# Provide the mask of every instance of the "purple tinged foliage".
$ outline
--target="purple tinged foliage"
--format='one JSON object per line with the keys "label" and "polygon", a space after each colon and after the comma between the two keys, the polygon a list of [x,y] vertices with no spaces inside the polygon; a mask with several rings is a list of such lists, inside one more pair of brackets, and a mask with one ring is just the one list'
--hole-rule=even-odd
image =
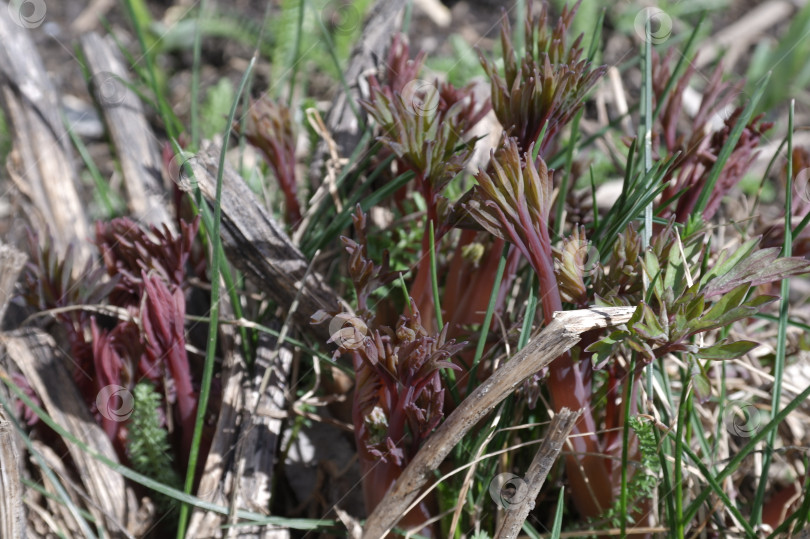
{"label": "purple tinged foliage", "polygon": [[93,271],[87,271],[78,279],[71,276],[72,260],[70,249],[60,261],[48,243],[40,250],[32,240],[33,262],[29,264],[25,275],[26,297],[30,304],[41,310],[82,305],[107,305],[125,309],[131,318],[110,322],[79,308],[55,315],[66,333],[75,367],[74,378],[87,403],[123,458],[126,457],[127,422],[108,417],[96,409],[96,398],[106,386],[121,386],[131,391],[136,383],[144,379],[150,380],[164,395],[176,415],[174,422],[180,430],[180,448],[185,455],[189,450],[196,412],[197,400],[186,350],[185,323],[185,291],[194,240],[199,226],[199,219],[181,223],[179,236],[174,236],[165,227],[145,229],[127,217],[96,225],[96,243],[104,265]]}

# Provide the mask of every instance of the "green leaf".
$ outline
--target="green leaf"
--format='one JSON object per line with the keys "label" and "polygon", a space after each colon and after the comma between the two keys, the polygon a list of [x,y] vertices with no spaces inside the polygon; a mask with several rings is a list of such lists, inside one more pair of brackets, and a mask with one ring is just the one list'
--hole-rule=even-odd
{"label": "green leaf", "polygon": [[691,323],[689,328],[692,334],[700,332],[723,327],[741,319],[754,315],[759,310],[755,307],[743,305],[727,312],[714,319],[708,319],[704,318],[696,320]]}
{"label": "green leaf", "polygon": [[742,304],[751,285],[743,284],[725,294],[716,302],[712,306],[709,310],[703,317],[704,320],[716,320],[726,313]]}
{"label": "green leaf", "polygon": [[698,353],[699,357],[706,359],[722,360],[726,360],[738,358],[742,356],[758,346],[760,344],[755,342],[742,340],[729,343],[724,342],[700,349]]}
{"label": "green leaf", "polygon": [[636,323],[631,327],[647,339],[657,339],[666,338],[668,334],[667,330],[662,326],[657,316],[648,305],[641,303],[643,314],[644,323]]}
{"label": "green leaf", "polygon": [[705,307],[705,297],[701,294],[692,299],[686,306],[685,314],[688,319],[694,319],[699,318],[703,314]]}
{"label": "green leaf", "polygon": [[711,270],[706,273],[700,280],[701,285],[705,285],[711,279],[719,276],[721,277],[729,272],[745,257],[752,252],[754,248],[759,241],[760,237],[758,236],[749,240],[743,244],[729,257],[728,251],[724,249],[718,256],[718,260],[714,265]]}
{"label": "green leaf", "polygon": [[235,98],[235,90],[231,82],[227,78],[223,77],[217,84],[208,90],[205,101],[201,109],[203,120],[202,124],[204,137],[211,138],[223,132],[227,124],[228,114],[231,106]]}
{"label": "green leaf", "polygon": [[703,291],[707,298],[724,293],[745,283],[755,286],[776,281],[794,275],[810,272],[810,262],[803,258],[797,257],[787,257],[777,258],[781,248],[774,247],[759,250],[740,260],[731,269],[708,282]]}
{"label": "green leaf", "polygon": [[701,403],[705,403],[711,396],[711,383],[707,376],[700,370],[698,370],[692,374],[692,382],[695,393]]}
{"label": "green leaf", "polygon": [[686,286],[685,270],[686,264],[680,255],[680,249],[674,247],[669,250],[669,252],[663,285],[665,289],[672,290],[675,298],[679,298],[683,292]]}
{"label": "green leaf", "polygon": [[645,253],[643,266],[648,278],[648,282],[652,285],[656,297],[660,301],[663,294],[664,287],[663,278],[661,274],[661,270],[658,259],[652,251],[648,250]]}
{"label": "green leaf", "polygon": [[593,353],[592,360],[594,367],[598,368],[613,355],[614,349],[630,335],[628,331],[619,329],[611,332],[600,340],[593,343],[584,350]]}
{"label": "green leaf", "polygon": [[627,327],[632,327],[638,322],[642,319],[643,313],[643,304],[639,304],[631,317],[627,323]]}

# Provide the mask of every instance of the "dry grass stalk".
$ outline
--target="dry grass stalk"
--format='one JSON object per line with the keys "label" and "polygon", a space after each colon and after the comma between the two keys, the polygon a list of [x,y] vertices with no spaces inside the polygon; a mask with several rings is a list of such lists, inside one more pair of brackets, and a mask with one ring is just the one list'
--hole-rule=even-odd
{"label": "dry grass stalk", "polygon": [[[41,498],[38,505],[27,504],[29,508],[38,507],[38,513],[42,516],[49,531],[57,536],[61,534],[68,537],[80,537],[83,531],[78,522],[79,516],[72,512],[70,508],[60,498],[59,490],[48,475],[42,474],[42,487],[48,495]],[[50,446],[39,440],[33,440],[31,447],[40,457],[32,460],[38,468],[46,467],[52,471],[54,476],[59,478],[64,491],[75,507],[82,507],[76,489],[69,488],[70,474],[67,469],[66,464]],[[32,522],[31,528],[35,528],[37,522]],[[33,493],[30,488],[27,493]]]}
{"label": "dry grass stalk", "polygon": [[26,257],[22,252],[11,246],[0,242],[0,324],[2,324],[3,319],[8,303],[14,292],[14,286],[25,263]]}

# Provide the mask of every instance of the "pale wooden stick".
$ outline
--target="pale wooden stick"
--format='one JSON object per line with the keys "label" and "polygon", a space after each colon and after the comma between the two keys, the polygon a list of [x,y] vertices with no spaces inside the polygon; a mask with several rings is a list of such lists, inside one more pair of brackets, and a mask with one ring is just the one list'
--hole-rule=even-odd
{"label": "pale wooden stick", "polygon": [[[311,316],[319,310],[336,311],[342,306],[346,310],[350,310],[347,305],[325,282],[316,270],[304,278],[310,263],[259,201],[236,171],[226,163],[223,178],[221,202],[223,247],[230,261],[250,278],[271,298],[286,309],[291,308],[300,287],[299,305],[293,316],[293,320],[298,327],[309,331],[325,342],[331,337],[327,324],[311,325]],[[193,180],[211,205],[215,200],[220,147],[212,143],[206,143],[200,153],[189,159],[195,180],[181,175],[180,186],[187,191],[193,191]]]}
{"label": "pale wooden stick", "polygon": [[134,217],[143,223],[158,226],[166,224],[172,232],[178,232],[168,209],[167,194],[163,187],[161,168],[161,158],[154,133],[145,117],[142,103],[136,93],[129,88],[131,82],[127,68],[114,45],[94,32],[81,37],[80,44],[91,73],[91,87],[96,102],[103,116],[120,164],[128,197],[128,205]]}
{"label": "pale wooden stick", "polygon": [[0,1],[0,86],[0,97],[11,123],[15,149],[19,153],[20,161],[11,176],[20,184],[20,189],[29,196],[49,228],[58,249],[63,251],[70,243],[74,243],[75,273],[81,272],[92,253],[87,240],[91,236],[85,209],[77,192],[78,178],[70,148],[70,141],[59,114],[60,100],[31,38],[32,32],[12,21],[8,4]]}
{"label": "pale wooden stick", "polygon": [[527,487],[526,495],[513,507],[509,507],[495,536],[498,539],[514,539],[518,534],[529,513],[534,507],[534,503],[545,480],[562,448],[564,443],[583,411],[572,412],[567,408],[563,408],[552,420],[546,436],[532,461],[524,479]]}
{"label": "pale wooden stick", "polygon": [[[108,437],[92,417],[69,372],[65,367],[66,358],[60,354],[53,340],[48,334],[36,329],[24,329],[0,335],[0,344],[5,346],[8,356],[17,366],[43,403],[44,407],[54,421],[95,451],[114,462],[118,462],[118,458]],[[128,534],[124,526],[128,521],[129,512],[135,513],[134,508],[128,507],[127,488],[122,476],[93,458],[84,450],[69,440],[64,440],[91,503],[87,507],[96,517],[106,522],[108,530]]]}
{"label": "pale wooden stick", "polygon": [[16,537],[27,537],[25,514],[22,503],[23,493],[19,467],[21,462],[12,431],[12,427],[6,418],[4,411],[0,407],[0,490],[3,494],[0,498],[0,536],[9,538]]}

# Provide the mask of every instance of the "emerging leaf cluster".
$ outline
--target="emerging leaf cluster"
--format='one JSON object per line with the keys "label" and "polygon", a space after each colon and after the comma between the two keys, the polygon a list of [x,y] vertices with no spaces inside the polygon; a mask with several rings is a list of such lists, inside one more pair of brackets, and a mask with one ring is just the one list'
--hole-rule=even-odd
{"label": "emerging leaf cluster", "polygon": [[[602,366],[622,345],[637,352],[648,362],[672,352],[685,352],[706,359],[726,360],[739,357],[759,345],[750,341],[728,342],[724,340],[709,346],[699,346],[691,342],[691,338],[701,333],[724,327],[755,314],[761,306],[777,298],[761,295],[749,296],[752,287],[810,271],[810,263],[804,259],[787,257],[778,258],[778,248],[755,250],[759,238],[752,238],[730,254],[724,249],[708,271],[701,275],[700,268],[706,266],[703,259],[708,255],[708,248],[700,243],[701,235],[696,233],[683,239],[683,252],[678,247],[678,240],[674,232],[674,226],[671,222],[666,229],[657,235],[651,249],[637,259],[650,284],[652,298],[639,298],[637,308],[630,321],[587,348],[597,366]],[[634,300],[626,294],[602,298],[603,304],[633,304]],[[689,284],[690,275],[695,275],[693,284]]]}
{"label": "emerging leaf cluster", "polygon": [[244,135],[251,144],[259,149],[271,168],[283,193],[285,202],[285,219],[288,224],[295,225],[301,218],[301,211],[297,196],[296,163],[296,138],[291,110],[282,103],[272,100],[266,95],[251,102],[244,126]]}
{"label": "emerging leaf cluster", "polygon": [[[541,156],[562,127],[570,121],[582,106],[586,94],[607,69],[603,66],[592,68],[590,61],[583,57],[582,40],[584,35],[579,35],[573,42],[569,42],[568,32],[580,2],[572,8],[564,7],[561,16],[552,30],[548,22],[548,5],[544,3],[539,16],[533,16],[530,2],[524,28],[526,51],[516,51],[511,39],[512,32],[507,16],[503,15],[501,31],[504,73],[500,74],[496,63],[488,60],[480,53],[480,60],[491,82],[493,110],[506,131],[507,136],[516,138],[521,150],[525,151],[531,143],[537,142]],[[545,136],[541,142],[537,140],[545,126]]]}
{"label": "emerging leaf cluster", "polygon": [[[120,218],[107,223],[97,222],[95,241],[104,265],[96,271],[88,273],[79,281],[71,275],[72,257],[69,250],[60,261],[49,247],[40,250],[32,241],[34,260],[25,271],[26,297],[30,304],[42,310],[91,304],[108,305],[125,311],[129,316],[111,322],[82,309],[69,310],[56,316],[65,331],[75,365],[74,378],[88,405],[122,457],[126,457],[127,436],[132,432],[126,424],[96,410],[96,398],[106,386],[117,385],[132,391],[137,380],[148,380],[166,395],[166,401],[177,416],[174,422],[180,429],[184,453],[190,447],[197,401],[185,346],[185,289],[188,285],[188,266],[194,260],[193,244],[199,225],[198,218],[190,223],[180,222],[180,235],[174,235],[166,228],[144,228],[128,218]],[[105,270],[110,279],[104,279]]]}
{"label": "emerging leaf cluster", "polygon": [[382,131],[379,140],[394,152],[401,162],[416,174],[419,183],[424,184],[433,193],[438,193],[459,172],[465,167],[472,154],[474,142],[467,139],[468,132],[489,110],[488,104],[481,105],[477,103],[471,87],[459,89],[448,83],[438,82],[431,84],[415,80],[403,95],[390,84],[380,85],[373,77],[370,81],[371,95],[369,101],[361,101],[363,106],[380,126]]}

